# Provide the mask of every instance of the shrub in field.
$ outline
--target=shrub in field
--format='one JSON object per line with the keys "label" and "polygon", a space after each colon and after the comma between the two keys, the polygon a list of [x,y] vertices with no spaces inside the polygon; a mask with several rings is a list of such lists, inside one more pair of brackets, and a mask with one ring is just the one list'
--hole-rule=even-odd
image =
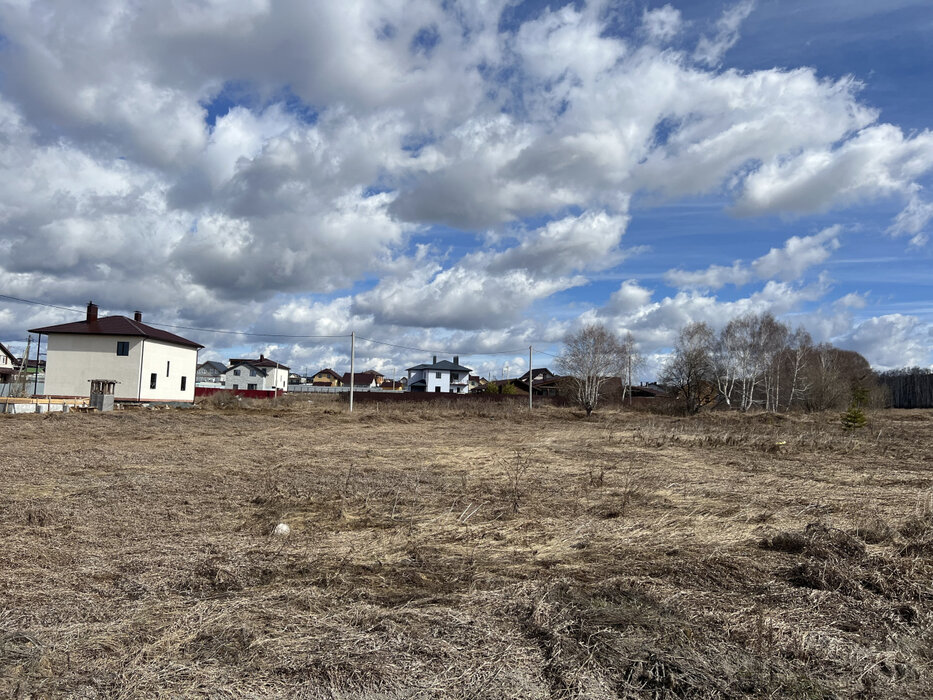
{"label": "shrub in field", "polygon": [[868,398],[868,391],[865,389],[858,388],[853,391],[852,402],[847,412],[842,415],[841,421],[845,430],[852,430],[864,427],[867,423],[867,418],[862,409]]}

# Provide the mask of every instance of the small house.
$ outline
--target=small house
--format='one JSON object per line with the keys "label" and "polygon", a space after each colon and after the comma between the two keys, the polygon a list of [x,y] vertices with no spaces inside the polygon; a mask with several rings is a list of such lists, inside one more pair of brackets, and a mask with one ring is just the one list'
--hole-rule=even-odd
{"label": "small house", "polygon": [[224,374],[227,368],[223,363],[215,361],[207,361],[197,366],[196,377],[197,386],[207,387],[222,388],[224,381]]}
{"label": "small house", "polygon": [[260,355],[258,359],[238,358],[230,358],[228,367],[225,371],[225,388],[234,390],[267,391],[279,391],[284,392],[288,390],[289,367]]}
{"label": "small house", "polygon": [[342,386],[342,377],[329,367],[318,372],[310,378],[311,383],[315,386]]}

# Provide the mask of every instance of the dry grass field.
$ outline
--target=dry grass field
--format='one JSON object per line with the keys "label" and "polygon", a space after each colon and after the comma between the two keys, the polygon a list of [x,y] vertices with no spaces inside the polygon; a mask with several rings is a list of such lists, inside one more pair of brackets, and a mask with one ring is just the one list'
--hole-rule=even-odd
{"label": "dry grass field", "polygon": [[[325,698],[932,697],[933,685],[933,411],[878,412],[865,430],[845,433],[836,414],[795,416],[714,414],[685,419],[605,410],[588,420],[568,409],[527,410],[506,405],[362,405],[350,416],[340,403],[304,403],[234,409],[143,410],[97,415],[18,415],[0,420],[0,696],[31,698],[240,697]],[[292,527],[287,538],[271,534],[280,521]]]}

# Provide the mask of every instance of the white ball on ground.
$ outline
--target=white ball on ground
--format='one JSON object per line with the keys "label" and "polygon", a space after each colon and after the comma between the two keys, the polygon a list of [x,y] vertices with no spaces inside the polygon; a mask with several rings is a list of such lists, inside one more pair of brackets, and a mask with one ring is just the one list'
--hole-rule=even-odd
{"label": "white ball on ground", "polygon": [[278,536],[287,536],[290,534],[291,530],[290,526],[285,523],[280,523],[275,526],[273,531],[273,535]]}

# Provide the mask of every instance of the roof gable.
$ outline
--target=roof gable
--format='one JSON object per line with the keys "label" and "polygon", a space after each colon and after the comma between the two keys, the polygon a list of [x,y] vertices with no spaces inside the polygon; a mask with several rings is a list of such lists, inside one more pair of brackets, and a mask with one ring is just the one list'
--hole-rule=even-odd
{"label": "roof gable", "polygon": [[17,358],[0,342],[0,352],[7,356],[11,364],[16,365],[18,362]]}

